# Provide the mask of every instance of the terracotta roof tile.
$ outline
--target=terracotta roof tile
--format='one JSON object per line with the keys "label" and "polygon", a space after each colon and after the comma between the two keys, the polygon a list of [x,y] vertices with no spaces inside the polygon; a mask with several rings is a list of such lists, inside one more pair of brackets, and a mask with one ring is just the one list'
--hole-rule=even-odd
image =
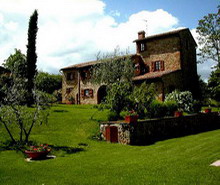
{"label": "terracotta roof tile", "polygon": [[148,79],[159,78],[165,75],[179,71],[181,70],[168,70],[166,71],[151,72],[150,72],[143,75],[137,76],[133,78],[133,81],[144,80]]}
{"label": "terracotta roof tile", "polygon": [[[81,63],[69,66],[62,68],[60,69],[63,70],[77,68],[78,69],[79,68],[88,67],[93,65],[98,64],[103,62],[103,60],[98,60],[100,61],[93,61]],[[136,54],[132,54],[130,55],[120,56],[123,57],[128,56],[132,57],[136,56]]]}
{"label": "terracotta roof tile", "polygon": [[137,39],[132,42],[140,41],[145,40],[146,40],[150,39],[155,38],[166,36],[173,35],[185,30],[190,30],[187,28],[181,28],[183,29],[178,29],[163,33],[159,34],[151,35],[146,37],[142,39]]}
{"label": "terracotta roof tile", "polygon": [[88,67],[102,62],[100,61],[89,61],[91,62],[87,62],[73,65],[62,68],[61,70],[70,69],[75,68],[79,68]]}

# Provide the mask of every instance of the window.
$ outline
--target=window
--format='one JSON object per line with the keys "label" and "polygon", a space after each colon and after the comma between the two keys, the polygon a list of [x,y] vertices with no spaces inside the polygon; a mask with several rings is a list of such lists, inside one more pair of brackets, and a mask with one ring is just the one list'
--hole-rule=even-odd
{"label": "window", "polygon": [[161,61],[156,61],[155,64],[155,71],[160,71],[161,69]]}
{"label": "window", "polygon": [[90,96],[89,91],[89,89],[85,89],[87,90],[84,90],[84,93],[85,97],[89,97]]}
{"label": "window", "polygon": [[67,73],[67,78],[66,76],[67,80],[73,80],[74,76],[72,72],[68,72],[70,73]]}
{"label": "window", "polygon": [[140,45],[140,50],[141,52],[145,51],[145,45],[146,44],[142,43]]}
{"label": "window", "polygon": [[164,69],[164,61],[154,61],[156,62],[152,62],[151,70],[152,72],[157,71],[163,71]]}
{"label": "window", "polygon": [[140,65],[138,62],[137,65],[136,63],[134,69],[135,67],[135,75],[140,75],[141,70]]}
{"label": "window", "polygon": [[92,98],[93,96],[93,89],[82,89],[81,92],[81,97],[84,98]]}
{"label": "window", "polygon": [[82,80],[89,79],[91,78],[90,71],[88,70],[84,70],[81,72],[81,76]]}

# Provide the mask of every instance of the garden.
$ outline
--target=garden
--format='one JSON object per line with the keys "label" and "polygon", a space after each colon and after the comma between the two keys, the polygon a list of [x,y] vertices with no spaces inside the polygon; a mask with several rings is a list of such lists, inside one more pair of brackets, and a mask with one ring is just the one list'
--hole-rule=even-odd
{"label": "garden", "polygon": [[[3,65],[9,73],[0,74],[0,184],[60,184],[176,184],[218,184],[220,180],[220,168],[209,165],[220,159],[220,139],[220,129],[174,138],[170,138],[162,141],[158,140],[146,146],[126,145],[102,141],[100,135],[100,123],[110,121],[120,120],[126,118],[127,123],[131,121],[127,116],[134,116],[142,120],[174,117],[174,111],[178,111],[175,116],[179,117],[203,111],[210,115],[210,106],[214,106],[211,111],[219,112],[219,67],[212,73],[208,86],[200,81],[201,93],[200,99],[195,99],[190,91],[182,91],[176,90],[166,95],[164,102],[156,100],[155,84],[143,83],[139,86],[134,84],[132,80],[134,73],[134,65],[128,54],[120,54],[117,50],[112,54],[108,54],[96,60],[104,61],[93,67],[91,83],[106,84],[107,96],[100,105],[69,105],[59,104],[61,91],[61,76],[37,71],[36,65],[37,59],[35,42],[36,38],[38,14],[36,10],[30,18],[28,36],[27,55],[22,54],[20,50],[15,49],[15,54],[10,55]],[[166,134],[166,128],[162,125],[160,129],[157,124],[153,126],[160,131],[163,126]],[[208,91],[212,96],[204,96]]]}
{"label": "garden", "polygon": [[[97,132],[99,129],[98,121],[105,121],[107,118],[108,111],[97,112],[97,109],[90,105],[55,105],[51,107],[48,123],[34,128],[30,140],[34,141],[38,144],[46,143],[52,148],[51,154],[57,157],[53,159],[41,160],[37,160],[30,162],[25,161],[26,156],[20,151],[5,149],[3,143],[10,139],[8,135],[1,125],[0,130],[1,151],[0,152],[0,180],[1,184],[133,184],[213,184],[217,184],[220,180],[220,169],[209,165],[220,158],[219,148],[220,142],[219,140],[220,134],[219,130],[178,138],[161,141],[149,146],[135,146],[107,143],[96,139]],[[92,121],[90,116],[96,113]]]}

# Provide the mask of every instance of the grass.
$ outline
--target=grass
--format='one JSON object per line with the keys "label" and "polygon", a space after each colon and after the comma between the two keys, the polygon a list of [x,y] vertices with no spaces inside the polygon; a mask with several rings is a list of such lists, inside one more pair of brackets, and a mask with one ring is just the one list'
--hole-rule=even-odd
{"label": "grass", "polygon": [[[220,167],[214,167],[208,166],[213,162],[220,159],[220,130],[211,131],[195,135],[158,142],[153,145],[147,146],[131,146],[107,143],[103,141],[92,140],[91,136],[95,134],[98,129],[98,125],[97,120],[106,120],[106,112],[97,112],[94,117],[95,120],[90,120],[91,115],[97,110],[90,106],[62,105],[52,106],[51,114],[48,125],[44,125],[34,129],[32,134],[31,139],[41,143],[46,143],[60,147],[69,147],[81,149],[71,153],[65,152],[64,150],[54,151],[55,159],[30,162],[25,162],[23,153],[14,151],[0,151],[0,185],[12,184],[21,185],[28,184],[39,185],[43,184],[48,185],[95,184],[151,184],[186,185],[194,184],[215,185],[220,183]],[[6,141],[8,137],[0,125],[0,141]]]}

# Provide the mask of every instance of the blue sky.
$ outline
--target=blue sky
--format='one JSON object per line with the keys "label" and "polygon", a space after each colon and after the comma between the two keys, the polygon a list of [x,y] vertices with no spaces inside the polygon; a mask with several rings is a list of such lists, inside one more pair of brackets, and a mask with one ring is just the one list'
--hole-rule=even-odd
{"label": "blue sky", "polygon": [[[148,35],[164,32],[184,27],[188,27],[196,40],[197,35],[195,29],[199,20],[209,13],[213,13],[217,12],[217,7],[220,2],[219,0],[125,0],[33,0],[0,0],[0,65],[17,48],[26,53],[28,21],[30,16],[36,8],[39,14],[37,42],[37,47],[38,61],[37,63],[38,69],[52,73],[58,73],[60,68],[78,63],[95,60],[98,52],[104,53],[113,51],[116,47],[120,47],[123,52],[128,48],[131,53],[135,53],[135,45],[132,41],[137,38],[137,32],[141,30],[146,30]],[[202,75],[203,79],[207,79],[211,70],[212,62],[208,62],[203,64],[198,65],[198,73]],[[147,20],[147,31],[146,28],[146,22],[143,20]]]}
{"label": "blue sky", "polygon": [[214,11],[215,12],[217,11],[217,7],[220,1],[218,0],[103,0],[106,4],[106,12],[110,13],[112,11],[116,11],[120,12],[121,16],[120,16],[116,19],[120,22],[122,22],[126,21],[129,16],[130,15],[137,12],[144,11],[142,10],[154,11],[158,9],[162,9],[170,13],[174,16],[178,18],[180,22],[180,26],[187,27],[191,29],[195,28],[197,26],[198,20],[202,18],[205,15],[209,13]]}

